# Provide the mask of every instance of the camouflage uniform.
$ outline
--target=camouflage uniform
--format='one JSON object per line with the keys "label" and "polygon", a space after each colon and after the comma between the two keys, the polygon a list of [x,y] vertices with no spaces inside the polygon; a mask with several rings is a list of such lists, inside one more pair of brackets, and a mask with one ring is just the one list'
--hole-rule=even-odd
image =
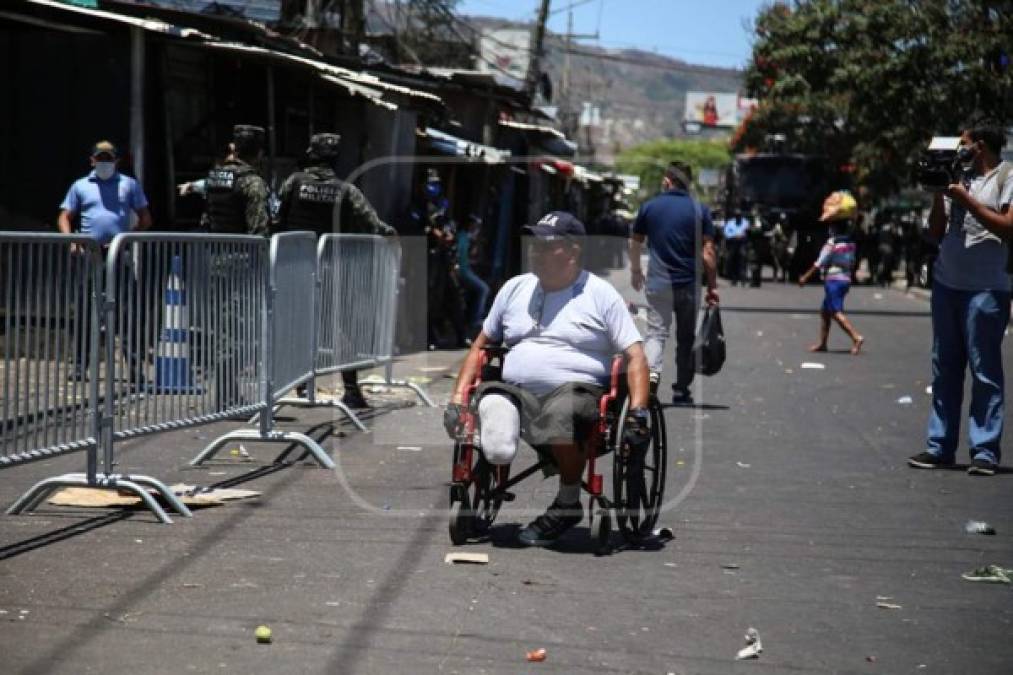
{"label": "camouflage uniform", "polygon": [[[279,215],[282,230],[309,230],[321,235],[338,233],[351,234],[373,234],[385,236],[397,236],[396,230],[382,221],[361,191],[355,186],[338,178],[330,163],[337,155],[340,138],[338,134],[320,133],[312,137],[306,154],[313,163],[304,169],[289,176],[280,189],[281,205]],[[356,370],[342,371],[345,393],[342,401],[350,407],[366,407],[358,386]],[[338,330],[334,332],[325,328],[320,338],[321,344],[329,344],[340,350],[351,342]],[[358,281],[368,286],[370,279],[360,277]],[[368,270],[363,273],[368,276]]]}
{"label": "camouflage uniform", "polygon": [[[266,182],[249,163],[237,158],[230,158],[210,171],[206,180],[207,206],[204,221],[212,233],[270,235],[270,218],[268,208],[269,189]],[[262,148],[264,132],[263,128],[246,125],[236,125],[233,131],[234,141],[237,147],[252,154]]]}
{"label": "camouflage uniform", "polygon": [[396,231],[380,219],[363,194],[357,187],[338,178],[327,162],[337,155],[340,136],[336,134],[322,133],[313,136],[306,154],[315,162],[303,170],[290,175],[283,184],[280,191],[281,204],[280,220],[283,230],[309,230],[319,234],[342,233],[363,233],[387,236],[396,235]]}

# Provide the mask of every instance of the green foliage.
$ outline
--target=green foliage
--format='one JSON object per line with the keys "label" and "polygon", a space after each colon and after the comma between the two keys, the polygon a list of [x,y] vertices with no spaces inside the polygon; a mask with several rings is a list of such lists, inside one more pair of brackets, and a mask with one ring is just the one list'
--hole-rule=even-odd
{"label": "green foliage", "polygon": [[699,176],[701,169],[721,169],[731,161],[731,154],[725,140],[709,140],[663,139],[642,144],[631,148],[620,154],[616,159],[617,170],[621,173],[639,175],[641,182],[642,197],[649,197],[656,193],[666,166],[673,160],[679,160],[687,163],[692,167],[695,181]]}
{"label": "green foliage", "polygon": [[827,154],[839,165],[854,164],[858,183],[873,197],[887,196],[910,182],[914,161],[932,135],[958,135],[963,121],[982,114],[1007,124],[1013,119],[1013,70],[999,68],[998,54],[1013,52],[1013,4],[989,0],[796,0],[791,6],[780,1],[761,10],[754,23],[755,41],[751,62],[745,75],[747,89],[761,104],[733,141],[734,150],[763,149],[768,133],[785,133],[791,151]]}

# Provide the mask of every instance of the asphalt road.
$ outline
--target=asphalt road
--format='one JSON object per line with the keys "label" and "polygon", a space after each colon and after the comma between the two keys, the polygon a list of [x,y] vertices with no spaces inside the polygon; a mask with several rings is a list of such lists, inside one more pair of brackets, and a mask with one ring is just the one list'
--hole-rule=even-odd
{"label": "asphalt road", "polygon": [[[248,475],[242,486],[262,491],[260,498],[196,512],[194,518],[163,527],[145,512],[92,511],[45,506],[32,516],[0,517],[0,667],[3,673],[384,673],[388,672],[903,673],[1013,673],[1013,587],[963,582],[961,573],[991,562],[1013,568],[1013,473],[974,479],[962,471],[909,470],[903,460],[921,448],[928,407],[929,325],[926,302],[890,290],[856,289],[847,300],[852,320],[868,340],[861,356],[853,357],[836,327],[829,354],[805,353],[816,334],[820,289],[766,284],[760,289],[722,289],[729,360],[721,374],[698,382],[696,407],[666,410],[670,442],[669,507],[661,519],[676,535],[664,545],[592,556],[585,523],[552,550],[522,549],[512,545],[516,529],[551,501],[556,479],[526,481],[489,541],[464,548],[491,557],[487,566],[447,566],[446,486],[451,460],[437,409],[413,407],[375,411],[364,435],[319,410],[286,410],[283,425],[322,437],[340,467],[333,472],[305,464],[272,468],[276,448],[248,445],[254,462],[225,458],[200,470],[185,467],[202,442],[230,425],[168,433],[123,444],[121,469],[202,485]],[[36,479],[82,468],[83,456],[71,456],[0,472],[0,502],[9,503]],[[759,630],[764,650],[757,661],[734,661],[748,627]],[[455,356],[442,353],[406,366],[431,375]],[[966,519],[988,520],[998,531],[997,537],[964,534]],[[257,645],[253,630],[261,623],[273,628],[273,644]],[[430,387],[435,397],[445,402],[451,380],[442,378]],[[548,651],[544,663],[527,663],[525,653],[541,647]]]}

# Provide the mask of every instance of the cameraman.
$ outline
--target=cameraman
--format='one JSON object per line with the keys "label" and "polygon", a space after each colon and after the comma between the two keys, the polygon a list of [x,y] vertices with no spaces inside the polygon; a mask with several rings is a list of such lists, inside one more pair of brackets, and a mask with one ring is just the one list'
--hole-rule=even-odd
{"label": "cameraman", "polygon": [[907,460],[911,467],[929,469],[954,465],[961,417],[964,371],[969,365],[972,375],[971,400],[969,410],[969,448],[972,461],[968,474],[992,476],[999,462],[1004,410],[1004,383],[1001,344],[1010,314],[1010,289],[1006,269],[1008,253],[1007,241],[1013,233],[1013,213],[1008,209],[1013,198],[1013,171],[999,159],[1006,135],[999,124],[981,123],[968,127],[961,136],[958,157],[966,172],[963,180],[934,193],[929,219],[929,236],[941,244],[935,265],[931,301],[933,332],[932,369],[932,408],[928,425],[926,450]]}

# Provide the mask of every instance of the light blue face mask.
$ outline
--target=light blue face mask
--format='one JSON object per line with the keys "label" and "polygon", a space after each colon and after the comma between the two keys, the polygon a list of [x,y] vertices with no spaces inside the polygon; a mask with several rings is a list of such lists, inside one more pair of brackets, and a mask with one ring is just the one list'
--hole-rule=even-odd
{"label": "light blue face mask", "polygon": [[94,168],[96,176],[101,180],[107,180],[112,177],[115,172],[115,162],[107,161],[100,161],[95,163],[95,167]]}

